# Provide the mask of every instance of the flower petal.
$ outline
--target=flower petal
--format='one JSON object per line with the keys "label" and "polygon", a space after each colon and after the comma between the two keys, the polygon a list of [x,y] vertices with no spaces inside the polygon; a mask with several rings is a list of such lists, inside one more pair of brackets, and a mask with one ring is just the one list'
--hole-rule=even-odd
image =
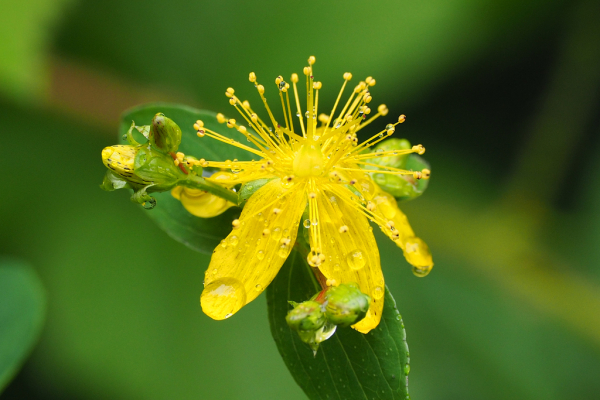
{"label": "flower petal", "polygon": [[358,283],[361,291],[371,297],[370,308],[365,318],[353,326],[357,330],[363,333],[367,333],[379,324],[383,307],[385,285],[380,263],[378,248],[367,218],[345,201],[332,193],[324,190],[317,198],[317,202],[322,249],[326,260],[318,267],[328,280],[335,280],[334,285],[352,282]]}
{"label": "flower petal", "polygon": [[380,191],[374,196],[373,201],[377,207],[374,213],[388,220],[394,222],[394,229],[398,236],[394,237],[391,231],[384,229],[383,231],[403,250],[406,260],[420,271],[425,274],[429,272],[433,266],[432,257],[428,247],[424,241],[416,236],[407,219],[406,215],[398,208],[396,200],[386,192]]}
{"label": "flower petal", "polygon": [[306,204],[304,185],[296,184],[289,188],[284,187],[280,179],[276,179],[269,182],[254,194],[248,201],[240,217],[239,224],[217,247],[213,253],[210,264],[205,274],[204,289],[201,298],[201,305],[204,312],[213,319],[219,320],[227,318],[237,312],[241,307],[254,299],[271,283],[288,256],[295,242],[300,218]]}

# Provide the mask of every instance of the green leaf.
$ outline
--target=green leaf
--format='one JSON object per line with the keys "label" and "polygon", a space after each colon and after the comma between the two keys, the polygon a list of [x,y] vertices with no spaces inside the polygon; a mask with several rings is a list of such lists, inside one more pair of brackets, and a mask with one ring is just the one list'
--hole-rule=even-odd
{"label": "green leaf", "polygon": [[[193,126],[196,120],[200,119],[205,123],[205,127],[237,140],[243,139],[243,135],[217,122],[215,113],[181,105],[162,103],[153,103],[139,106],[126,111],[122,116],[119,131],[119,140],[122,144],[127,142],[123,138],[133,121],[140,126],[150,124],[153,117],[156,113],[161,112],[178,124],[182,131],[182,140],[179,150],[187,155],[214,161],[224,161],[228,159],[251,160],[253,154],[238,148],[207,137],[199,138]],[[192,215],[168,192],[151,194],[157,199],[157,205],[154,209],[145,211],[149,217],[173,238],[195,250],[209,255],[219,243],[231,231],[231,221],[239,216],[240,209],[235,207],[214,218],[200,218]]]}
{"label": "green leaf", "polygon": [[403,323],[391,294],[386,289],[384,309],[381,322],[378,327],[365,335],[350,328],[338,328],[333,337],[321,344],[315,357],[309,346],[302,342],[296,333],[289,328],[285,320],[289,307],[288,300],[300,302],[309,298],[319,290],[310,276],[310,272],[304,258],[294,250],[267,291],[268,311],[272,334],[282,357],[295,380],[310,399],[338,399],[345,400],[362,399],[366,400],[409,399],[407,374],[409,370],[409,355]]}
{"label": "green leaf", "polygon": [[45,298],[43,289],[38,277],[30,267],[16,260],[0,259],[0,392],[4,389],[17,372],[32,348],[40,333],[45,313]]}

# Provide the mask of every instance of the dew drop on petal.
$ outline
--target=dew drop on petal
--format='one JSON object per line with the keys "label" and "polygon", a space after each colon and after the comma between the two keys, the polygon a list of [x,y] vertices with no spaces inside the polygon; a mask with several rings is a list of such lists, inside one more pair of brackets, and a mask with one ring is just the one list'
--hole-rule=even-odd
{"label": "dew drop on petal", "polygon": [[200,300],[203,311],[212,318],[217,320],[221,320],[229,317],[238,311],[246,302],[246,290],[240,281],[234,278],[222,278],[214,281],[205,287]]}
{"label": "dew drop on petal", "polygon": [[305,219],[303,222],[304,229],[305,228],[309,229],[311,225],[311,221],[309,219]]}
{"label": "dew drop on petal", "polygon": [[412,269],[413,274],[418,277],[423,277],[427,276],[430,272],[432,268],[432,266],[428,266],[422,267],[413,266]]}
{"label": "dew drop on petal", "polygon": [[230,237],[229,240],[230,245],[234,247],[239,243],[239,240],[237,236],[234,235]]}
{"label": "dew drop on petal", "polygon": [[265,255],[263,250],[259,250],[256,254],[256,256],[259,260],[263,260]]}
{"label": "dew drop on petal", "polygon": [[263,290],[262,285],[258,284],[256,285],[255,286],[255,290],[259,292]]}
{"label": "dew drop on petal", "polygon": [[377,300],[382,298],[384,294],[384,290],[382,287],[378,286],[373,290],[372,294],[373,298]]}
{"label": "dew drop on petal", "polygon": [[227,243],[226,240],[222,240],[220,243],[220,245],[222,248],[226,248],[227,247]]}
{"label": "dew drop on petal", "polygon": [[281,239],[282,233],[281,227],[275,227],[271,232],[271,239],[278,241]]}
{"label": "dew drop on petal", "polygon": [[358,249],[357,249],[348,253],[347,257],[347,261],[350,268],[354,270],[358,270],[364,267],[366,263],[366,261],[365,256],[364,256],[362,251]]}

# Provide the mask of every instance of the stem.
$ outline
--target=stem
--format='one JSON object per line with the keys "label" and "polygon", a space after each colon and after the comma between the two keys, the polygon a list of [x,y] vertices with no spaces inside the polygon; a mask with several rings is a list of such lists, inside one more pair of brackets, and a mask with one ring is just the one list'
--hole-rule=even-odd
{"label": "stem", "polygon": [[239,205],[239,201],[238,194],[224,187],[208,181],[201,177],[197,175],[193,174],[189,174],[186,179],[179,182],[182,185],[191,188],[203,190],[209,192],[226,200],[236,205]]}

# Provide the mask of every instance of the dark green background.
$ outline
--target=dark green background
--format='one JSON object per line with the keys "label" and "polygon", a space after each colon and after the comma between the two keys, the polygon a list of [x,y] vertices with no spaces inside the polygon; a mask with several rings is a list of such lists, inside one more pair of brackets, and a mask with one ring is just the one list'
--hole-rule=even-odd
{"label": "dark green background", "polygon": [[[193,252],[161,232],[123,192],[105,193],[98,188],[104,172],[99,151],[116,141],[118,114],[107,112],[115,102],[127,107],[144,100],[170,100],[232,114],[223,91],[229,86],[257,106],[259,100],[246,76],[253,70],[272,96],[274,77],[300,71],[309,55],[316,55],[315,73],[324,86],[320,104],[332,104],[346,70],[358,79],[372,74],[378,82],[372,91],[375,105],[384,101],[392,112],[380,124],[391,122],[401,112],[409,117],[395,134],[426,146],[433,174],[427,194],[403,207],[416,231],[431,247],[436,265],[428,278],[418,280],[384,237],[380,241],[384,274],[404,319],[411,354],[410,391],[413,399],[595,399],[600,391],[600,202],[600,141],[600,34],[598,1],[543,1],[455,0],[363,2],[206,2],[9,0],[3,6],[4,22],[0,28],[0,185],[0,254],[22,258],[36,268],[47,291],[48,311],[40,342],[18,377],[0,399],[303,399],[280,358],[269,332],[264,295],[227,321],[215,322],[201,313],[198,301],[208,257]],[[64,65],[77,66],[92,83],[74,85],[75,74],[56,74]],[[106,96],[94,79],[98,76],[118,88],[114,97]]]}

